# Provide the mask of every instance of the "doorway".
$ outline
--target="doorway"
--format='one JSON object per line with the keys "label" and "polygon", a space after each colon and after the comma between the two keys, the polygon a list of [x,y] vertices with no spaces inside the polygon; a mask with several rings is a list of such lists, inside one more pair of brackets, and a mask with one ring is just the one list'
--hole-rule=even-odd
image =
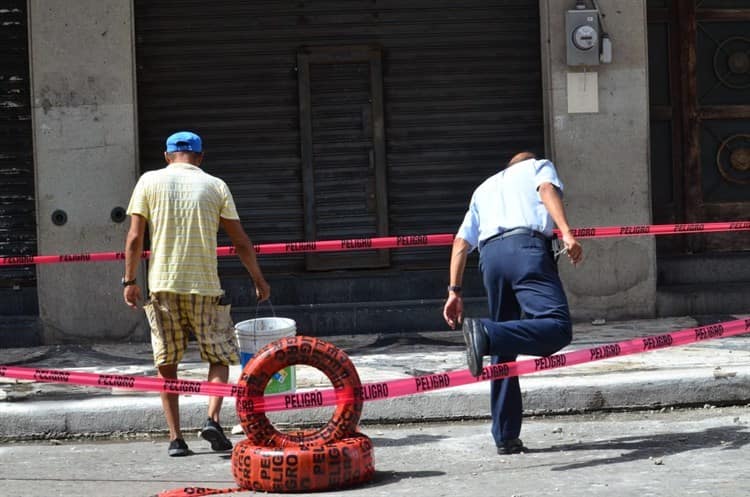
{"label": "doorway", "polygon": [[[652,195],[654,223],[693,223],[750,219],[750,4],[743,0],[650,0],[648,4]],[[660,255],[750,250],[750,232],[659,238],[657,247]]]}
{"label": "doorway", "polygon": [[386,183],[385,139],[383,101],[382,52],[378,47],[355,46],[351,47],[323,47],[305,48],[298,53],[298,70],[300,113],[300,130],[305,212],[305,233],[307,241],[347,238],[347,243],[360,250],[340,253],[311,253],[306,256],[307,270],[319,270],[387,267],[389,263],[389,250],[364,250],[371,238],[388,235]]}

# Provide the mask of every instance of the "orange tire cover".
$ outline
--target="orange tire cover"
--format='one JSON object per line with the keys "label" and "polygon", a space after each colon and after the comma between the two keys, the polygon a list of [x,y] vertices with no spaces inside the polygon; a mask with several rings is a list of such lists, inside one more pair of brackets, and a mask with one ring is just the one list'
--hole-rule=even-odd
{"label": "orange tire cover", "polygon": [[[237,413],[243,430],[247,436],[250,444],[267,448],[304,445],[321,445],[349,437],[356,433],[363,406],[361,394],[361,382],[355,367],[346,353],[332,344],[312,337],[296,336],[283,338],[270,343],[257,352],[245,366],[239,380],[239,386],[243,387],[242,394],[237,396]],[[316,368],[326,375],[336,390],[338,400],[333,415],[321,429],[290,433],[284,433],[277,430],[271,423],[264,412],[253,412],[251,398],[263,396],[266,386],[273,374],[284,368],[296,364],[303,364]]]}
{"label": "orange tire cover", "polygon": [[270,448],[252,444],[250,440],[243,440],[234,447],[232,457],[232,471],[235,482],[242,488],[249,490],[283,493],[306,492],[346,487],[370,481],[374,475],[374,454],[371,440],[363,434],[356,434],[351,436],[319,445],[304,445]]}

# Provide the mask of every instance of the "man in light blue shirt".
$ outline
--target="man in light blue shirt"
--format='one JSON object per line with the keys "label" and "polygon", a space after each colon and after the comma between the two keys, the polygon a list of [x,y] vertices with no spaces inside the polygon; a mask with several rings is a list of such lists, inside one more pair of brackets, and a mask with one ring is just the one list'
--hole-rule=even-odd
{"label": "man in light blue shirt", "polygon": [[[513,157],[506,168],[483,182],[475,191],[453,244],[450,263],[450,284],[443,314],[448,325],[454,329],[461,323],[467,346],[467,361],[472,375],[481,376],[483,355],[492,355],[492,364],[514,361],[518,354],[541,356],[551,355],[570,343],[572,332],[568,303],[559,277],[551,243],[554,224],[561,231],[564,250],[574,265],[582,261],[582,248],[573,235],[568,224],[561,198],[563,186],[552,163],[547,160],[537,160],[531,152],[522,152]],[[518,376],[491,381],[492,432],[499,454],[521,453],[525,449],[519,438],[522,420],[522,403]],[[490,318],[485,319],[464,318],[461,285],[468,254],[476,248],[480,251],[480,269],[488,298]]]}

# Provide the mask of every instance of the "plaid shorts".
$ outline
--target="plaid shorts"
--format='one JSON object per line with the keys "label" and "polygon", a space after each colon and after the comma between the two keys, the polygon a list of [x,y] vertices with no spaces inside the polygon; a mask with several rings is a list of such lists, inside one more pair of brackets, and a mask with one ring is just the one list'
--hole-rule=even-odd
{"label": "plaid shorts", "polygon": [[150,325],[154,362],[156,366],[179,364],[187,347],[190,333],[198,340],[202,360],[211,364],[231,365],[239,362],[238,346],[230,313],[230,305],[219,305],[220,297],[191,294],[180,294],[168,292],[152,293],[150,300],[144,307]]}

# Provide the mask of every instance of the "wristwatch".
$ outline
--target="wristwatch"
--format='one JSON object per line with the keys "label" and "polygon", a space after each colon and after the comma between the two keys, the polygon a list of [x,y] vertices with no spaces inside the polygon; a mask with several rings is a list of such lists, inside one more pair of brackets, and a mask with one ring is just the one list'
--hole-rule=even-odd
{"label": "wristwatch", "polygon": [[124,278],[122,278],[121,281],[123,287],[131,286],[136,284],[136,278],[135,278],[131,280],[127,280]]}
{"label": "wristwatch", "polygon": [[447,288],[448,292],[451,292],[460,293],[462,289],[462,287],[457,285],[449,285]]}

